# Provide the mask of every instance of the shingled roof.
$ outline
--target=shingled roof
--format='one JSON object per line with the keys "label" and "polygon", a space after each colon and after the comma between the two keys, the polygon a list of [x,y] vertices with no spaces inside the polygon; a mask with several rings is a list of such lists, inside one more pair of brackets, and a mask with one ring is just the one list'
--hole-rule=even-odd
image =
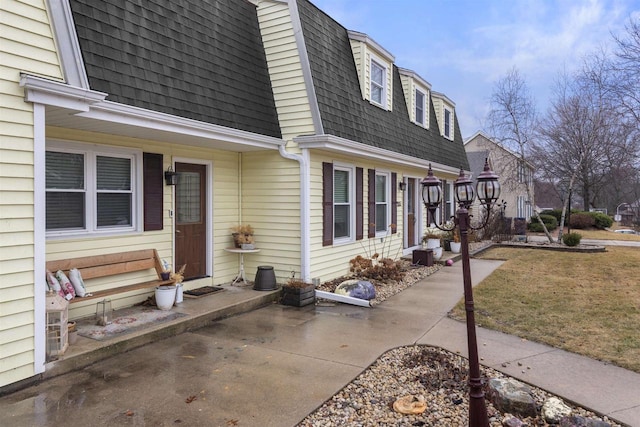
{"label": "shingled roof", "polygon": [[206,0],[177,2],[157,0],[71,0],[71,6],[81,49],[91,88],[108,94],[108,100],[205,122],[280,138],[281,134],[257,18],[255,6],[246,0]]}
{"label": "shingled roof", "polygon": [[362,99],[357,72],[346,29],[307,0],[298,0],[298,8],[322,122],[325,133],[384,149],[458,168],[468,169],[468,163],[457,119],[454,128],[454,141],[449,140],[440,135],[434,108],[430,104],[430,129],[425,129],[410,122],[399,73],[397,67],[393,66],[393,102],[392,111],[383,110]]}

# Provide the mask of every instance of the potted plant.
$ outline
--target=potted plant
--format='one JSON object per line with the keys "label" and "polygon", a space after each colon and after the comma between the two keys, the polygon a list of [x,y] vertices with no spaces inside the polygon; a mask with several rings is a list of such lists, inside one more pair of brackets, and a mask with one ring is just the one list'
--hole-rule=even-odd
{"label": "potted plant", "polygon": [[250,249],[254,249],[254,230],[251,225],[239,225],[237,226],[231,227],[232,235],[234,243],[235,248]]}
{"label": "potted plant", "polygon": [[423,242],[426,243],[426,248],[431,249],[436,248],[441,246],[441,233],[436,229],[432,228],[428,228],[425,233],[423,237]]}
{"label": "potted plant", "polygon": [[442,233],[441,242],[442,240],[442,245],[445,251],[451,251],[451,243],[454,239],[454,232],[452,231],[447,231]]}
{"label": "potted plant", "polygon": [[453,240],[450,244],[451,248],[451,252],[456,253],[460,253],[461,249],[461,245],[459,233],[458,229],[456,228],[453,233]]}
{"label": "potted plant", "polygon": [[283,285],[281,302],[283,305],[287,305],[301,307],[315,302],[315,285],[293,278],[291,278]]}

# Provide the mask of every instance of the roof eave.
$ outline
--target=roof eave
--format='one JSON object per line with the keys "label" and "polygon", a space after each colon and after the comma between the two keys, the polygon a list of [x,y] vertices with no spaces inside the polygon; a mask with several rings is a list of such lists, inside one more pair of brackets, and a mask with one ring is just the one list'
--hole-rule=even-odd
{"label": "roof eave", "polygon": [[[24,88],[26,101],[69,110],[69,115],[80,119],[93,119],[99,122],[122,124],[121,135],[128,136],[127,129],[148,129],[150,139],[155,135],[164,134],[162,141],[181,143],[181,136],[185,136],[192,140],[202,140],[199,145],[207,146],[206,141],[217,141],[223,143],[226,148],[237,146],[237,149],[275,149],[286,144],[283,139],[172,115],[106,100],[108,94],[72,86],[40,77],[22,74],[20,84]],[[56,122],[48,122],[47,125],[56,126]]]}
{"label": "roof eave", "polygon": [[319,149],[348,155],[354,157],[360,157],[370,160],[390,162],[394,164],[403,166],[426,169],[431,165],[433,170],[437,172],[457,174],[460,169],[432,161],[418,158],[361,143],[332,135],[312,135],[296,137],[292,140],[297,143],[300,148],[305,149]]}

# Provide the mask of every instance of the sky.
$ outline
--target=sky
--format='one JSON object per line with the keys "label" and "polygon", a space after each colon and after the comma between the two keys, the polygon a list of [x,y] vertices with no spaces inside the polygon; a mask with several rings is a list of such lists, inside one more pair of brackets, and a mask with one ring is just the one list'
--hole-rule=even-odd
{"label": "sky", "polygon": [[640,0],[310,0],[318,7],[349,30],[365,33],[393,55],[397,66],[412,70],[432,85],[432,90],[443,93],[454,102],[463,138],[468,138],[479,130],[487,130],[484,125],[490,106],[490,99],[496,83],[514,67],[518,69],[535,101],[538,113],[545,114],[553,96],[554,84],[562,73],[570,74],[580,68],[586,55],[604,48],[611,52],[614,46],[612,34],[624,35],[624,28],[631,17],[640,18]]}

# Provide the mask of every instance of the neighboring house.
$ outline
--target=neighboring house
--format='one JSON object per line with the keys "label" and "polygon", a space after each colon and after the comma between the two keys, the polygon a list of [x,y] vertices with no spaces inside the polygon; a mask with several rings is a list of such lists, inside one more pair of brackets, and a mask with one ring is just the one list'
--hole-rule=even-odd
{"label": "neighboring house", "polygon": [[[482,131],[479,131],[465,141],[464,145],[474,179],[482,172],[486,158],[491,167],[500,178],[501,192],[498,204],[507,203],[504,211],[505,217],[518,218],[525,218],[528,222],[532,216],[535,203],[527,195],[527,181],[530,187],[531,197],[534,197],[533,178],[534,169],[530,164],[523,160],[521,156],[502,146]],[[477,199],[473,206],[479,206]]]}
{"label": "neighboring house", "polygon": [[[0,281],[0,388],[45,371],[45,261],[155,247],[171,265],[187,264],[185,288],[230,283],[239,269],[238,256],[223,250],[233,245],[230,228],[240,223],[253,225],[258,252],[244,259],[249,278],[259,265],[273,265],[280,284],[293,273],[306,280],[335,278],[348,272],[348,260],[386,242],[384,255],[394,257],[417,248],[426,225],[419,187],[429,165],[446,184],[442,215],[452,214],[451,185],[460,167],[469,170],[453,103],[445,95],[432,93],[430,84],[413,71],[397,68],[393,55],[365,34],[349,31],[306,0],[209,0],[170,2],[106,0],[38,0],[30,2],[2,1],[0,88],[2,122],[0,141]],[[149,292],[139,291],[113,295],[114,309],[145,300]],[[71,319],[95,313],[95,301],[72,304]],[[177,186],[164,185],[163,172],[171,169],[179,174]],[[94,289],[117,286],[111,281],[95,281]],[[119,283],[141,278],[120,276]]]}
{"label": "neighboring house", "polygon": [[[563,197],[568,197],[568,195],[564,195],[558,184],[551,182],[544,182],[535,180],[534,183],[535,193],[536,209],[541,212],[545,210],[562,209],[564,202]],[[582,197],[574,192],[571,193],[571,203],[572,209],[576,209],[581,210],[583,206],[583,202]]]}

